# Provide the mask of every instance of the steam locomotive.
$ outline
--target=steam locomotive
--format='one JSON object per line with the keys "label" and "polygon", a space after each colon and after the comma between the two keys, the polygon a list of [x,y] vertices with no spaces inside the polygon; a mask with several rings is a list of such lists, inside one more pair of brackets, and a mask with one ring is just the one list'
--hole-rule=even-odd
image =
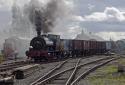
{"label": "steam locomotive", "polygon": [[34,17],[35,21],[34,22],[36,27],[37,37],[35,37],[31,40],[30,45],[30,47],[28,51],[26,51],[26,57],[27,55],[29,59],[30,58],[37,62],[37,61],[41,61],[43,60],[47,61],[55,59],[60,59],[69,57],[73,57],[90,55],[98,54],[102,54],[109,50],[110,50],[110,42],[102,41],[85,40],[68,39],[60,39],[60,36],[58,35],[54,35],[50,34],[46,35],[45,33],[45,35],[41,35],[41,31],[43,31],[42,29],[47,27],[51,24],[53,23],[51,23],[45,24],[46,18],[45,19],[41,17],[41,16],[40,12],[36,10],[35,13],[35,19]]}
{"label": "steam locomotive", "polygon": [[68,39],[60,39],[60,36],[58,35],[49,34],[47,35],[41,35],[33,38],[30,43],[30,47],[28,51],[26,51],[26,56],[27,54],[28,58],[30,58],[36,62],[41,61],[50,61],[56,59],[56,60],[58,59],[62,59],[70,57],[86,56],[89,55],[103,54],[105,53],[111,49],[111,43],[108,41],[100,41],[84,40]]}
{"label": "steam locomotive", "polygon": [[27,56],[35,61],[39,61],[43,60],[48,61],[50,56],[48,55],[49,53],[48,52],[48,48],[52,48],[50,47],[53,46],[53,42],[46,37],[46,35],[39,35],[41,36],[34,37],[30,42],[30,46],[29,51],[26,51],[26,54]]}

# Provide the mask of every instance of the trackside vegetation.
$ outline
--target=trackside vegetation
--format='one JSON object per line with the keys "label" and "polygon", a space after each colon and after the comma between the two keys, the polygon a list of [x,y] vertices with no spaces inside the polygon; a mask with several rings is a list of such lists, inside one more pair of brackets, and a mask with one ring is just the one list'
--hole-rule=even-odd
{"label": "trackside vegetation", "polygon": [[118,65],[120,64],[125,65],[125,59],[123,58],[124,59],[120,59],[103,67],[96,70],[95,72],[91,74],[86,78],[90,85],[125,85],[125,73],[120,73],[116,72],[118,71]]}

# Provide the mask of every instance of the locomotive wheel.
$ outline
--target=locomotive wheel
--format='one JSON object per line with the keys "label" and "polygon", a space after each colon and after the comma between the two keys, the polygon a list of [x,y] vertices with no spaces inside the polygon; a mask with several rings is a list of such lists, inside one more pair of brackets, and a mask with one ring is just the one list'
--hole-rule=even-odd
{"label": "locomotive wheel", "polygon": [[40,61],[39,60],[38,58],[34,58],[34,62],[36,63]]}
{"label": "locomotive wheel", "polygon": [[43,60],[46,62],[49,60],[44,56],[43,57],[42,56],[40,60],[42,61]]}
{"label": "locomotive wheel", "polygon": [[35,63],[39,62],[43,62],[43,61],[47,62],[49,60],[47,58],[42,56],[43,57],[40,57],[34,58],[34,61]]}

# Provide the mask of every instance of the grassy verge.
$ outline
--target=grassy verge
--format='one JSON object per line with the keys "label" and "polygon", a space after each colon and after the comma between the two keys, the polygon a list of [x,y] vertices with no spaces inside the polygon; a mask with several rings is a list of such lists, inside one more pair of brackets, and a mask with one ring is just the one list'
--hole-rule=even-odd
{"label": "grassy verge", "polygon": [[[90,85],[125,85],[125,73],[119,74],[121,73],[117,73],[117,65],[112,63],[113,64],[110,64],[101,68],[97,69],[93,74],[88,77],[87,78],[88,82],[89,80]],[[117,64],[124,64],[125,66],[125,59],[119,59],[118,61],[117,59]]]}

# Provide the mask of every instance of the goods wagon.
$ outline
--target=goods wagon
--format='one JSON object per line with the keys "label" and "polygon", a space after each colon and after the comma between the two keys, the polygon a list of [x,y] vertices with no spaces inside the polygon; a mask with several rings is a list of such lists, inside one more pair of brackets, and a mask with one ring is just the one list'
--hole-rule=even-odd
{"label": "goods wagon", "polygon": [[73,56],[77,57],[75,56],[80,55],[82,54],[82,47],[83,43],[82,45],[82,40],[72,40],[73,48],[72,52],[73,50],[72,54],[73,52]]}
{"label": "goods wagon", "polygon": [[72,42],[71,44],[72,40],[66,39],[60,39],[60,43],[59,47],[60,47],[59,51],[61,55],[59,56],[64,57],[65,57],[65,58],[70,56],[72,48]]}
{"label": "goods wagon", "polygon": [[89,49],[90,53],[88,54],[92,55],[95,54],[95,49],[96,51],[95,47],[96,45],[96,41],[90,41],[89,45]]}
{"label": "goods wagon", "polygon": [[90,44],[89,43],[91,42],[84,40],[86,41],[82,41],[84,42],[84,47],[83,45],[84,49],[84,54],[85,56],[90,54],[89,53],[90,48],[89,50]]}

